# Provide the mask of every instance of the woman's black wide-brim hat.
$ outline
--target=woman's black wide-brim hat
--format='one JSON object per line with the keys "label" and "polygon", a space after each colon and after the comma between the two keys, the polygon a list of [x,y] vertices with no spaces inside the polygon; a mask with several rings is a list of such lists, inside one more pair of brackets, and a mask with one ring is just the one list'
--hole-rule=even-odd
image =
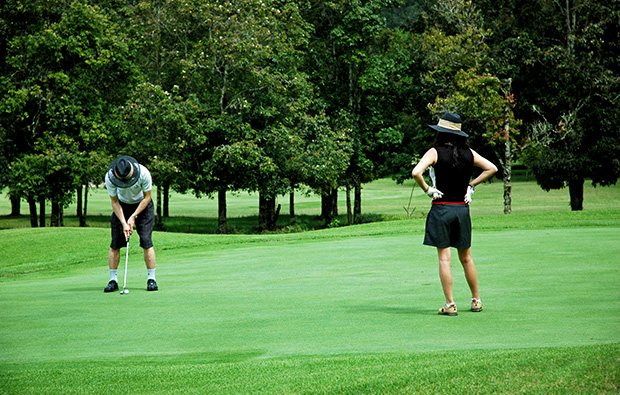
{"label": "woman's black wide-brim hat", "polygon": [[458,135],[464,137],[469,137],[466,133],[461,130],[462,123],[461,118],[458,114],[446,113],[439,121],[437,125],[427,125],[437,131],[446,133],[450,133]]}
{"label": "woman's black wide-brim hat", "polygon": [[138,180],[140,176],[140,167],[136,159],[127,155],[116,158],[110,165],[108,171],[108,176],[112,184],[120,188],[127,188],[133,186]]}

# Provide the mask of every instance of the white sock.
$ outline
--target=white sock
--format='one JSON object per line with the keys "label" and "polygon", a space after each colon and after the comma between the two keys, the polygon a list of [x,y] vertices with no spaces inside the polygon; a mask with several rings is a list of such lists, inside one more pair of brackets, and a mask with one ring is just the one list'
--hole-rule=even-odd
{"label": "white sock", "polygon": [[155,280],[156,279],[155,274],[155,269],[147,269],[148,278],[146,279],[151,279]]}
{"label": "white sock", "polygon": [[110,268],[110,281],[112,281],[113,280],[118,282],[117,277],[118,270],[111,270]]}

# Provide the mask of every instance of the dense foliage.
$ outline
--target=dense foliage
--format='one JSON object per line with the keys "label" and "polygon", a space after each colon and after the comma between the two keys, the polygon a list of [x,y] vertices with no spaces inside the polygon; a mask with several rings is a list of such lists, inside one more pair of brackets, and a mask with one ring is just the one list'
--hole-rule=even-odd
{"label": "dense foliage", "polygon": [[429,127],[445,110],[462,114],[472,147],[503,167],[505,212],[510,213],[510,168],[516,159],[530,167],[544,190],[569,187],[572,209],[582,209],[584,179],[603,186],[615,183],[620,175],[620,133],[614,121],[620,117],[620,0],[537,0],[524,5],[512,1],[416,0],[297,1],[259,0],[153,0],[135,1],[113,0],[16,0],[0,4],[0,187],[7,188],[16,208],[20,199],[28,201],[33,225],[37,226],[37,203],[44,218],[44,201],[52,201],[52,225],[62,225],[62,209],[77,196],[80,203],[90,184],[99,184],[112,157],[129,153],[151,169],[157,189],[158,219],[167,216],[166,200],[170,189],[218,198],[220,232],[226,233],[226,192],[245,190],[260,194],[260,230],[274,226],[279,213],[275,197],[301,189],[324,196],[323,213],[327,223],[333,217],[338,187],[354,193],[354,205],[348,207],[350,223],[360,220],[363,183],[389,174],[399,181],[407,179],[413,162],[427,149],[433,138]]}

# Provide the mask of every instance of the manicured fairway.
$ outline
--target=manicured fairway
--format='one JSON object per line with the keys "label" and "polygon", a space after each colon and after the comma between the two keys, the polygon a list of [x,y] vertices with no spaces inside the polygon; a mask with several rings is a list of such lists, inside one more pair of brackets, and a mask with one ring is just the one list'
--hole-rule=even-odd
{"label": "manicured fairway", "polygon": [[[527,229],[474,232],[474,251],[485,309],[481,314],[468,312],[469,293],[459,264],[454,262],[455,294],[460,316],[443,318],[435,313],[443,301],[437,274],[435,249],[423,246],[420,221],[401,221],[390,223],[364,226],[293,235],[225,237],[158,233],[154,239],[159,246],[157,271],[160,292],[145,292],[146,275],[140,252],[132,249],[128,279],[130,295],[105,294],[101,291],[107,282],[106,252],[108,231],[103,229],[73,229],[37,230],[54,253],[50,256],[34,253],[27,273],[0,278],[0,393],[103,393],[108,391],[186,393],[528,393],[526,382],[537,380],[530,391],[554,393],[617,393],[619,389],[620,305],[618,298],[620,271],[620,227]],[[3,230],[0,251],[25,265],[28,249],[8,240],[25,240],[33,230]],[[445,383],[440,372],[453,366],[455,372],[452,381]],[[64,265],[50,272],[49,259]],[[74,264],[64,262],[63,252]]]}

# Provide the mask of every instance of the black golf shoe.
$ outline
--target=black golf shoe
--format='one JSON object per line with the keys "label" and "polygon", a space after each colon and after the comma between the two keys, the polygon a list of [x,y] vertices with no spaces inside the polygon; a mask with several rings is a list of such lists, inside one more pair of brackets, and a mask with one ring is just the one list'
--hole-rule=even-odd
{"label": "black golf shoe", "polygon": [[110,280],[108,284],[104,289],[104,293],[105,291],[107,293],[116,291],[119,289],[118,284],[115,280]]}
{"label": "black golf shoe", "polygon": [[147,291],[157,291],[158,289],[158,287],[156,281],[153,279],[148,279],[147,284]]}

